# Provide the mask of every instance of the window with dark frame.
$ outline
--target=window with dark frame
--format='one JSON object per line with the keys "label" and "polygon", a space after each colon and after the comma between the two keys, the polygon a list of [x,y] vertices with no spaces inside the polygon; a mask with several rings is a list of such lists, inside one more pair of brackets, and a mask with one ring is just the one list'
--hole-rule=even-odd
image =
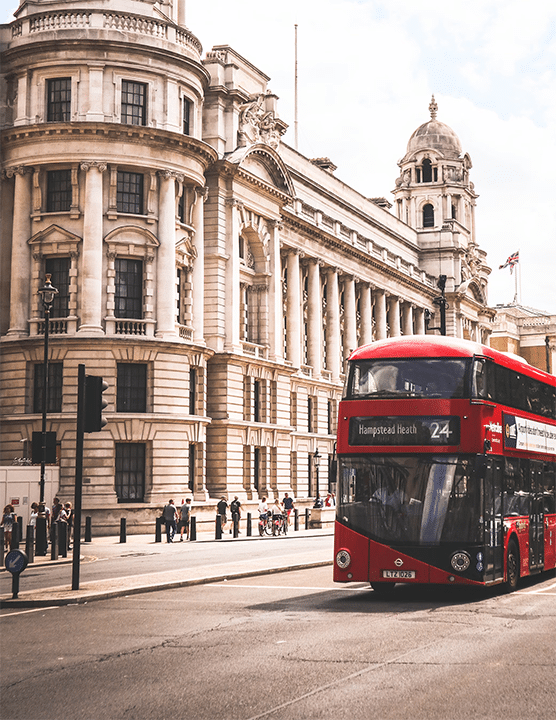
{"label": "window with dark frame", "polygon": [[[48,386],[47,409],[47,413],[58,413],[62,411],[63,369],[63,363],[54,363],[50,362],[48,366]],[[35,363],[34,368],[33,393],[33,413],[42,413],[43,409],[44,385],[44,367],[43,363]]]}
{"label": "window with dark frame", "polygon": [[143,313],[143,264],[141,260],[126,258],[116,258],[115,263],[115,282],[114,309],[115,317],[119,318],[142,319]]}
{"label": "window with dark frame", "polygon": [[434,207],[430,204],[426,204],[423,208],[423,228],[430,227],[434,227]]}
{"label": "window with dark frame", "polygon": [[115,448],[115,490],[119,502],[143,502],[145,489],[145,469],[146,448],[144,443],[116,443]]}
{"label": "window with dark frame", "polygon": [[196,415],[196,398],[197,372],[196,368],[190,368],[189,375],[189,415]]}
{"label": "window with dark frame", "polygon": [[314,400],[312,397],[308,397],[307,404],[307,426],[308,432],[314,432]]}
{"label": "window with dark frame", "polygon": [[188,479],[188,487],[190,492],[194,492],[195,486],[195,475],[196,453],[196,445],[190,442],[189,447],[189,452]]}
{"label": "window with dark frame", "polygon": [[117,363],[117,392],[116,411],[127,413],[145,413],[147,410],[147,365],[138,363]]}
{"label": "window with dark frame", "polygon": [[191,126],[190,122],[191,112],[191,108],[192,104],[191,101],[184,97],[183,100],[183,133],[186,135],[190,135]]}
{"label": "window with dark frame", "polygon": [[253,418],[254,422],[261,422],[261,383],[259,380],[255,380],[253,384]]}
{"label": "window with dark frame", "polygon": [[53,78],[47,80],[47,114],[47,122],[69,122],[71,119],[71,78],[67,77],[63,78]]}
{"label": "window with dark frame", "polygon": [[64,318],[69,316],[69,293],[70,279],[69,274],[71,262],[69,257],[55,257],[45,259],[45,274],[51,274],[51,284],[58,290],[58,294],[54,298],[50,313],[50,317],[55,318]]}
{"label": "window with dark frame", "polygon": [[117,211],[122,213],[133,214],[144,214],[144,175],[137,173],[122,171],[118,171],[117,178]]}
{"label": "window with dark frame", "polygon": [[144,83],[123,80],[121,94],[121,122],[125,124],[140,125],[145,126],[147,119],[147,107],[146,103],[147,93],[147,85]]}
{"label": "window with dark frame", "polygon": [[66,212],[70,210],[72,197],[71,169],[63,169],[61,170],[47,171],[46,212]]}
{"label": "window with dark frame", "polygon": [[260,458],[261,460],[260,448],[256,447],[254,449],[254,470],[253,483],[254,487],[257,492],[259,491],[260,477]]}

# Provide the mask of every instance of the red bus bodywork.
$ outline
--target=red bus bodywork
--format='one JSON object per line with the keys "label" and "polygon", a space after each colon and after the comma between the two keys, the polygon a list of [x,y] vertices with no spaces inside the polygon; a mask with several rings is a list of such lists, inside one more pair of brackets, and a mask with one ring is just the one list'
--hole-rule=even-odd
{"label": "red bus bodywork", "polygon": [[[376,588],[399,582],[416,583],[487,585],[508,581],[508,551],[513,556],[517,545],[520,577],[556,567],[556,516],[554,505],[554,482],[556,422],[553,411],[549,417],[472,395],[454,399],[426,397],[343,399],[339,404],[337,443],[338,472],[334,580],[338,582],[369,581]],[[350,474],[356,477],[358,471],[349,468],[376,456],[385,464],[403,457],[432,456],[436,459],[462,457],[475,468],[469,482],[480,486],[480,521],[485,524],[479,542],[458,544],[452,531],[451,542],[426,547],[427,543],[383,540],[360,520],[353,523],[350,513],[354,507],[365,503],[350,502],[343,486]],[[470,341],[434,336],[407,336],[372,343],[355,350],[349,359],[351,367],[360,361],[467,358],[472,362],[479,358],[550,388],[556,388],[556,378],[529,365],[523,360]],[[355,422],[372,432],[381,418],[385,419],[387,431],[395,432],[396,418],[403,418],[402,431],[415,418],[453,418],[460,425],[456,444],[431,447],[401,444],[398,436],[396,444],[350,444],[350,430]],[[531,479],[535,487],[527,494],[528,512],[504,512],[502,507],[507,499],[506,458]],[[546,449],[522,447],[514,440],[515,426],[533,434],[546,435]],[[463,567],[469,561],[472,567],[461,572],[457,562]]]}

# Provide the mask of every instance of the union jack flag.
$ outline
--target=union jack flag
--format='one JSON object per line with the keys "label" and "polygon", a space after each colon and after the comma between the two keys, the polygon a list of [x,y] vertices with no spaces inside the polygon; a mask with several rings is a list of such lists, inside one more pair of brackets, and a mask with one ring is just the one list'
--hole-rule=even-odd
{"label": "union jack flag", "polygon": [[513,272],[513,268],[519,261],[519,249],[518,251],[509,256],[505,263],[499,266],[499,269],[503,269],[509,266],[510,268],[510,272]]}

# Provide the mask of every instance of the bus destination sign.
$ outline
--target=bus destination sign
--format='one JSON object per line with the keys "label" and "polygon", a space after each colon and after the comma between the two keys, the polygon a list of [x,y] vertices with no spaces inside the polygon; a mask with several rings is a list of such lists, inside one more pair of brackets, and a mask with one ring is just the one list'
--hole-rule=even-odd
{"label": "bus destination sign", "polygon": [[460,426],[459,417],[455,416],[442,417],[432,416],[405,416],[401,417],[354,417],[350,418],[349,435],[349,445],[356,446],[449,446],[460,444]]}

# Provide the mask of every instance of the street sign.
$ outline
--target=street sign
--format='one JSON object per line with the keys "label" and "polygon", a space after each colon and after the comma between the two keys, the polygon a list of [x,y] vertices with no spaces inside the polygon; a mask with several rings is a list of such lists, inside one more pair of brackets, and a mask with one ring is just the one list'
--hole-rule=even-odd
{"label": "street sign", "polygon": [[19,575],[27,567],[28,559],[26,553],[18,549],[13,549],[5,557],[5,568],[13,575]]}

